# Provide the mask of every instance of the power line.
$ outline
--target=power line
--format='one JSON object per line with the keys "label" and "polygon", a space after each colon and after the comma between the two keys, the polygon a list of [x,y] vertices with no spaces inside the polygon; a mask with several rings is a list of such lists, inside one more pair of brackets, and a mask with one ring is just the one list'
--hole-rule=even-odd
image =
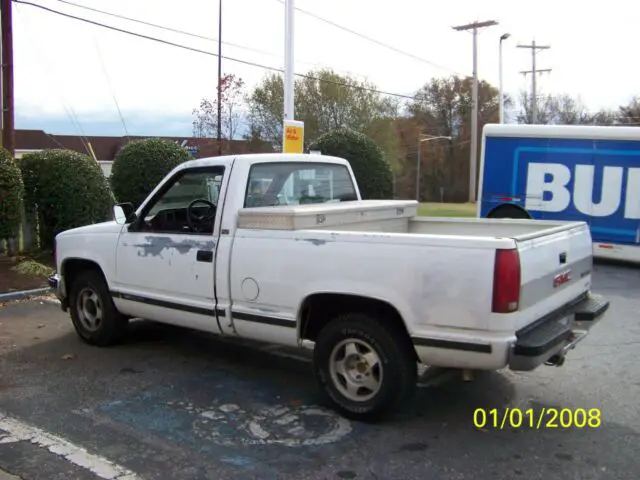
{"label": "power line", "polygon": [[[215,53],[191,47],[155,37],[134,32],[102,23],[96,21],[66,13],[24,0],[12,0],[14,3],[23,4],[38,8],[49,12],[58,15],[104,28],[171,46],[215,57],[219,56]],[[415,100],[414,96],[407,95],[384,91],[373,88],[325,79],[306,74],[295,73],[296,76],[322,82],[359,90],[371,92],[404,99]],[[276,72],[284,73],[283,69],[223,55],[221,58],[234,62]]]}
{"label": "power line", "polygon": [[[296,10],[332,26],[342,30],[376,44],[413,59],[430,65],[431,66],[451,72],[462,76],[466,76],[459,72],[408,52],[405,51],[393,46],[341,25],[298,7],[295,7]],[[279,3],[284,4],[284,0],[277,0]]]}
{"label": "power line", "polygon": [[129,139],[129,134],[124,117],[121,110],[109,75],[101,53],[98,42],[92,31],[92,37],[98,56],[102,69],[107,81],[110,91],[118,113],[119,118],[122,124],[127,139]]}
{"label": "power line", "polygon": [[[284,56],[272,52],[227,41],[221,41],[217,38],[202,35],[153,23],[130,17],[90,7],[65,0],[55,0],[61,3],[116,18],[163,30],[203,40],[214,42],[219,42],[223,44],[242,49],[256,53],[282,58]],[[301,63],[304,63],[310,65],[318,66],[319,64],[302,60],[297,60]]]}
{"label": "power line", "polygon": [[[47,7],[22,0],[11,0],[15,3],[20,3],[39,8],[55,14],[109,29],[176,47],[211,56],[217,57],[217,54],[137,33],[104,24],[58,11]],[[217,42],[217,39],[171,28],[103,11],[64,0],[55,0],[63,3],[122,19],[194,37]],[[415,100],[415,96],[394,93],[371,88],[324,79],[309,75],[296,73],[295,75],[300,77],[344,87],[367,91],[404,99]],[[222,58],[252,66],[282,73],[282,69],[230,57],[222,56]],[[77,124],[78,129],[82,130],[74,111],[63,100],[63,104],[67,110],[71,109],[70,115]],[[221,42],[234,46],[272,55],[276,54],[227,42]],[[615,120],[628,118],[640,120],[640,117],[620,117]],[[628,125],[640,125],[640,123],[624,122]],[[316,15],[299,9],[303,14]],[[335,24],[336,28],[350,29]],[[332,22],[322,19],[328,23]]]}

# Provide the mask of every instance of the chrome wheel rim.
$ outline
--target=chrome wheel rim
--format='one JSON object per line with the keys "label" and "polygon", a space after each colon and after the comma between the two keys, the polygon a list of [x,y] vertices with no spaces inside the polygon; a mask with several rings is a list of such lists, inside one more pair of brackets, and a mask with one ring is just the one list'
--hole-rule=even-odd
{"label": "chrome wheel rim", "polygon": [[341,394],[351,401],[364,402],[374,397],[381,389],[383,378],[383,369],[379,356],[373,347],[368,343],[360,339],[344,339],[334,347],[330,356],[330,373],[333,384]]}
{"label": "chrome wheel rim", "polygon": [[96,331],[101,325],[103,317],[103,307],[99,297],[91,288],[85,287],[80,292],[78,296],[76,308],[79,320],[83,328],[91,332]]}

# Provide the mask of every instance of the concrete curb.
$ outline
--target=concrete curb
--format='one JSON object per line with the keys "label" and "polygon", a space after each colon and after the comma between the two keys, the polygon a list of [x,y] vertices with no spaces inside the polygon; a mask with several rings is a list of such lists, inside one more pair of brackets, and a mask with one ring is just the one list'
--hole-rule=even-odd
{"label": "concrete curb", "polygon": [[20,477],[10,474],[4,470],[0,469],[0,480],[20,480]]}
{"label": "concrete curb", "polygon": [[0,303],[4,302],[8,302],[20,299],[27,298],[53,292],[53,289],[50,287],[38,288],[40,289],[27,290],[0,294]]}

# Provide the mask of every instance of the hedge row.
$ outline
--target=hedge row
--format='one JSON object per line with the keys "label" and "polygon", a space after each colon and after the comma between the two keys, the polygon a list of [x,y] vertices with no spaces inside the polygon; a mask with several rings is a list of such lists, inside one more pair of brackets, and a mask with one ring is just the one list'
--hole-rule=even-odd
{"label": "hedge row", "polygon": [[46,250],[53,249],[55,236],[62,231],[109,220],[115,201],[131,201],[137,206],[169,171],[178,164],[189,159],[190,155],[186,149],[171,141],[158,139],[148,139],[129,143],[122,148],[114,161],[111,183],[105,178],[99,165],[89,156],[68,150],[54,149],[26,154],[18,161],[14,160],[6,149],[0,149],[0,241],[18,237],[24,211],[38,238],[40,248]]}
{"label": "hedge row", "polygon": [[336,156],[348,160],[355,176],[363,199],[390,199],[393,195],[393,172],[390,164],[384,157],[384,153],[374,141],[362,133],[346,128],[339,128],[320,137],[310,146],[310,150],[318,150],[324,155]]}
{"label": "hedge row", "polygon": [[111,173],[111,186],[115,196],[119,202],[131,202],[137,208],[160,181],[177,165],[191,159],[191,154],[177,143],[162,139],[153,138],[128,143],[119,151],[114,160]]}
{"label": "hedge row", "polygon": [[[23,208],[32,225],[37,226],[40,248],[49,250],[53,247],[55,235],[62,231],[107,220],[111,217],[111,209],[115,202],[131,202],[137,208],[162,178],[175,167],[191,158],[188,151],[173,141],[152,138],[128,143],[117,153],[112,169],[111,183],[105,178],[99,165],[89,156],[66,150],[47,150],[24,155],[17,163],[6,150],[0,148],[0,240],[17,237],[21,223]],[[360,133],[347,129],[338,129],[314,141],[311,150],[320,150],[323,154],[341,157],[349,161],[358,182],[363,198],[391,198],[393,188],[392,171],[381,150],[371,139]]]}
{"label": "hedge row", "polygon": [[23,183],[19,167],[8,151],[4,148],[0,148],[0,241],[9,239],[17,236],[21,224],[23,203],[24,189]]}

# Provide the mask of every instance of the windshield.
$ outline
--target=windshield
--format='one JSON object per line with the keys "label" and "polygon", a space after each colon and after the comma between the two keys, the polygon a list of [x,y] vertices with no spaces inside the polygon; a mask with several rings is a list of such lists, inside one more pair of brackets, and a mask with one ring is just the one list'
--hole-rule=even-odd
{"label": "windshield", "polygon": [[249,176],[244,207],[260,207],[282,205],[295,205],[317,203],[328,203],[357,200],[356,188],[346,166],[320,163],[293,162],[256,164],[252,166]]}

